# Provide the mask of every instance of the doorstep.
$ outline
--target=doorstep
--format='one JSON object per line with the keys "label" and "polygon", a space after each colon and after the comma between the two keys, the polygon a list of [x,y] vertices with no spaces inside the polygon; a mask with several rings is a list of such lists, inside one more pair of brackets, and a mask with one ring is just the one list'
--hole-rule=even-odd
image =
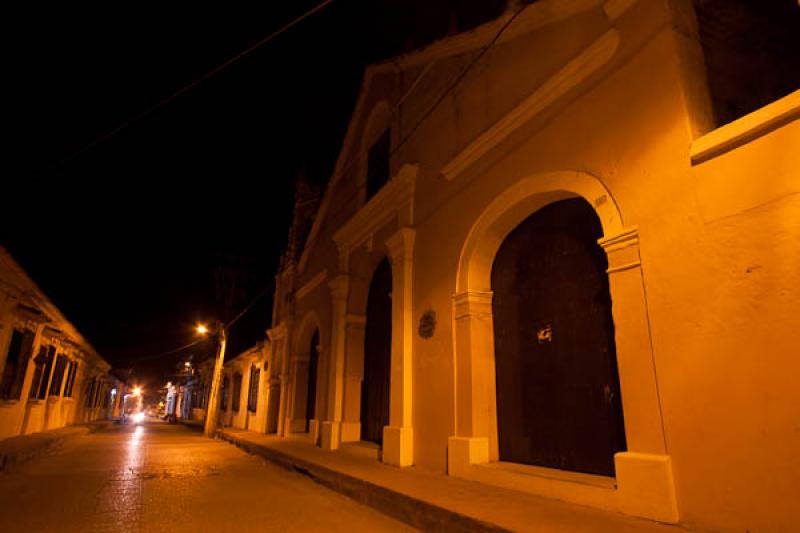
{"label": "doorstep", "polygon": [[640,532],[678,533],[684,531],[679,527],[580,506],[467,480],[458,479],[436,472],[416,467],[399,468],[383,464],[366,454],[353,453],[350,449],[327,451],[313,445],[303,436],[281,438],[277,436],[227,428],[217,432],[221,438],[283,467],[307,475],[315,481],[390,516],[423,530],[448,531],[531,531],[544,532],[605,531],[617,533]]}

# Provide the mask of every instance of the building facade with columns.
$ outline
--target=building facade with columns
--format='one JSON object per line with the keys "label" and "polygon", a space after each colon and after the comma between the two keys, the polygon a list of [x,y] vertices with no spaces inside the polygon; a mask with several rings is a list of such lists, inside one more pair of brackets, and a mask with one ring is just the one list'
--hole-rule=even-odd
{"label": "building facade with columns", "polygon": [[414,465],[489,484],[665,522],[715,529],[789,529],[800,522],[800,466],[797,424],[800,315],[800,93],[795,89],[746,104],[739,115],[722,119],[737,91],[717,92],[713,69],[723,64],[710,55],[692,1],[540,0],[487,24],[367,69],[340,157],[308,231],[295,228],[277,280],[273,316],[266,433],[305,434],[310,444],[334,451],[345,442],[380,448],[380,461],[399,467]]}
{"label": "building facade with columns", "polygon": [[0,246],[0,365],[2,380],[0,384],[0,439],[55,429],[77,423],[84,423],[112,416],[122,394],[121,381],[110,373],[111,367],[42,292],[5,249]]}

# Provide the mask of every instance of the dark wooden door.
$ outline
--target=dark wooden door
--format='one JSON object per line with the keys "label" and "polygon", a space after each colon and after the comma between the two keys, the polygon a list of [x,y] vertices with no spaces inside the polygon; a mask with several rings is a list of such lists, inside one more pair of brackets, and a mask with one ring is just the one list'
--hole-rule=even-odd
{"label": "dark wooden door", "polygon": [[315,418],[315,410],[317,379],[318,357],[319,334],[319,330],[315,330],[312,336],[309,355],[308,378],[307,393],[306,416],[306,431],[308,431],[308,421]]}
{"label": "dark wooden door", "polygon": [[391,303],[392,275],[389,261],[384,259],[377,268],[370,284],[368,296],[364,354],[364,376],[361,392],[361,439],[381,444],[384,426],[389,424],[391,340],[391,326],[392,322]]}
{"label": "dark wooden door", "polygon": [[501,245],[494,262],[492,276],[497,392],[499,451],[501,460],[604,475],[614,476],[613,453],[626,449],[605,253],[596,241],[602,236],[601,225],[593,209],[583,199],[570,199],[554,203],[540,210],[520,224]]}

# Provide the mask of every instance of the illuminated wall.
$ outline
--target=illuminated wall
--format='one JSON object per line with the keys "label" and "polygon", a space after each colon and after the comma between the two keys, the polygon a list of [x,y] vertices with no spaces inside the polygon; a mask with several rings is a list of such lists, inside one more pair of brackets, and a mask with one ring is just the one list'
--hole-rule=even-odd
{"label": "illuminated wall", "polygon": [[[383,461],[400,466],[413,464],[488,483],[664,521],[720,530],[788,530],[800,523],[796,501],[800,496],[800,434],[796,431],[800,390],[796,385],[800,298],[800,124],[800,93],[796,92],[716,130],[690,1],[559,2],[543,0],[528,7],[452,91],[447,88],[502,27],[503,19],[368,69],[347,137],[304,251],[279,274],[273,339],[283,339],[282,434],[305,428],[292,408],[292,387],[303,387],[301,352],[312,320],[321,333],[318,420],[313,423],[311,441],[329,449],[359,438],[359,390],[362,374],[366,292],[374,269],[385,256],[393,263],[393,304],[391,420],[384,432]],[[610,484],[555,472],[542,475],[514,466],[497,469],[490,289],[483,281],[501,239],[521,220],[552,200],[581,196],[594,206],[605,230],[601,244],[608,257],[628,450],[617,457],[617,478]],[[391,181],[367,202],[368,152],[387,127],[391,129]]]}

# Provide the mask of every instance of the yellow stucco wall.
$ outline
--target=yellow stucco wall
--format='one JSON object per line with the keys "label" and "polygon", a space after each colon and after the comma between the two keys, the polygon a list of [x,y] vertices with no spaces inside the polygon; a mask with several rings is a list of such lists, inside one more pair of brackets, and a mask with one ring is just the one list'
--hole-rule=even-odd
{"label": "yellow stucco wall", "polygon": [[[406,162],[419,165],[414,200],[413,329],[413,461],[419,467],[446,470],[448,438],[455,434],[454,352],[452,303],[461,251],[472,227],[493,199],[522,179],[553,171],[578,171],[594,177],[610,192],[626,227],[638,226],[642,275],[666,454],[671,457],[680,522],[702,528],[729,530],[788,530],[800,525],[800,510],[792,503],[800,497],[800,434],[798,430],[800,326],[800,132],[797,120],[702,163],[691,163],[690,148],[707,116],[697,89],[703,85],[697,57],[680,25],[670,19],[669,2],[639,2],[613,24],[620,42],[610,61],[512,133],[453,180],[442,179],[441,169],[477,136],[504,117],[579,52],[613,28],[600,7],[496,47],[430,117],[393,159],[394,173]],[[319,230],[293,283],[298,289],[324,270],[327,278],[297,301],[292,311],[298,323],[312,310],[318,318],[324,346],[321,360],[330,356],[332,314],[329,281],[342,272],[333,234],[357,212],[362,165],[348,163],[328,192]],[[372,108],[382,101],[394,102],[422,71],[421,66],[401,72],[375,70],[362,95],[341,160],[357,159]],[[474,52],[440,59],[392,119],[393,145],[405,135]],[[368,285],[365,275],[386,252],[384,241],[397,229],[391,222],[373,235],[368,253],[362,248],[352,253],[349,273]],[[433,338],[423,340],[415,333],[418,319],[428,309],[436,312],[437,324]],[[350,311],[358,314],[362,296],[353,288]]]}

